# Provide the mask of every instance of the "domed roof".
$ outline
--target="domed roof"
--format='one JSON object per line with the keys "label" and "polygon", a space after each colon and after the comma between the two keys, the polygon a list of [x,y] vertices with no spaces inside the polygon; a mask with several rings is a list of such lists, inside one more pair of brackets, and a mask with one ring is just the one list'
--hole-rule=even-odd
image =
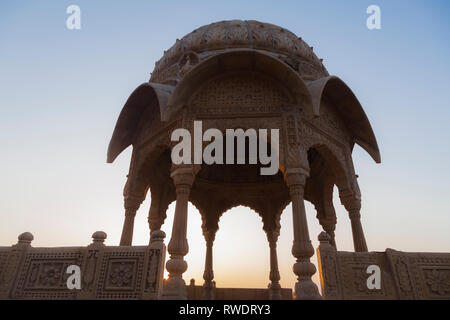
{"label": "domed roof", "polygon": [[221,73],[240,71],[250,71],[267,75],[279,82],[292,94],[295,103],[301,103],[306,111],[303,115],[316,119],[322,116],[334,129],[335,121],[327,118],[327,108],[321,111],[323,97],[331,103],[352,135],[352,148],[355,142],[369,152],[376,162],[381,162],[377,142],[369,121],[361,105],[349,87],[339,78],[329,75],[322,63],[307,44],[293,33],[276,25],[254,21],[231,20],[218,22],[198,28],[175,43],[156,64],[150,80],[136,88],[126,102],[117,121],[108,149],[108,162],[112,162],[129,145],[145,139],[151,127],[161,125],[182,109],[194,90],[205,82]]}
{"label": "domed roof", "polygon": [[266,52],[280,59],[294,69],[304,80],[314,80],[328,75],[327,71],[318,57],[313,53],[313,49],[305,42],[290,31],[276,25],[250,20],[233,20],[218,22],[203,26],[193,31],[177,41],[169,50],[165,51],[163,57],[156,63],[150,82],[168,83],[180,80],[183,75],[183,67],[187,62],[196,63],[212,55],[226,51],[237,49],[252,49]]}

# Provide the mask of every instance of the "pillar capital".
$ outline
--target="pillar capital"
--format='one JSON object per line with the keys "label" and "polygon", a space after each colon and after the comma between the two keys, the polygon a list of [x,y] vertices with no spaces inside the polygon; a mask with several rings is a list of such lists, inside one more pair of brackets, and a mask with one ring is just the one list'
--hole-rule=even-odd
{"label": "pillar capital", "polygon": [[306,180],[309,175],[309,170],[300,167],[298,168],[287,168],[284,173],[284,178],[288,187],[290,188],[295,187],[304,187],[306,183]]}
{"label": "pillar capital", "polygon": [[269,243],[270,246],[275,245],[278,240],[278,238],[280,234],[279,230],[267,230],[266,233],[267,239]]}
{"label": "pillar capital", "polygon": [[339,196],[341,203],[346,209],[349,213],[352,212],[360,211],[361,207],[361,201],[360,197],[355,196],[351,191],[347,190],[343,191],[339,191]]}
{"label": "pillar capital", "polygon": [[197,173],[199,169],[197,166],[191,165],[187,165],[185,166],[172,166],[170,176],[173,180],[174,183],[177,188],[180,186],[184,186],[191,187],[195,179],[196,173]]}
{"label": "pillar capital", "polygon": [[204,229],[203,232],[204,237],[207,244],[209,243],[213,243],[214,242],[217,229]]}
{"label": "pillar capital", "polygon": [[142,197],[131,195],[125,195],[124,197],[124,201],[125,215],[135,215],[141,204],[145,198],[146,197]]}
{"label": "pillar capital", "polygon": [[220,214],[215,210],[210,208],[206,209],[201,207],[200,211],[202,218],[202,227],[201,225],[203,235],[205,239],[207,245],[213,243],[215,239],[216,233],[219,228],[218,222],[219,223]]}

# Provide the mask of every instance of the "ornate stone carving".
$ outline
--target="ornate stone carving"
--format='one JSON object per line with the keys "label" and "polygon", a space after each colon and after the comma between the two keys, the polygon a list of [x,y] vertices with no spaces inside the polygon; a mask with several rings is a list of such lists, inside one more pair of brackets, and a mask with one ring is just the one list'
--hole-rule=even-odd
{"label": "ornate stone carving", "polygon": [[199,61],[198,55],[196,53],[191,51],[184,54],[181,58],[179,62],[179,77],[182,77],[190,71]]}
{"label": "ornate stone carving", "polygon": [[290,65],[296,66],[294,69],[305,79],[316,79],[327,76],[328,74],[320,59],[314,54],[312,48],[294,34],[286,29],[271,24],[255,21],[251,21],[232,20],[213,23],[199,28],[188,34],[181,39],[177,39],[175,43],[171,48],[164,52],[164,56],[155,64],[155,68],[151,77],[152,82],[164,83],[172,79],[179,79],[183,77],[185,73],[178,73],[180,57],[189,52],[195,52],[202,60],[225,49],[229,50],[238,49],[254,49],[272,53],[275,52],[284,60],[291,60]]}
{"label": "ornate stone carving", "polygon": [[324,102],[322,100],[320,117],[316,117],[311,120],[312,124],[326,132],[329,136],[334,138],[338,140],[342,143],[348,143],[351,139],[349,131],[342,119],[334,108],[330,104],[326,99]]}
{"label": "ornate stone carving", "polygon": [[[187,267],[184,257],[189,249],[186,237],[187,205],[189,200],[202,214],[204,233],[207,240],[207,256],[204,275],[206,293],[211,292],[213,279],[212,260],[213,231],[207,229],[215,224],[223,212],[241,204],[253,209],[264,219],[264,230],[268,232],[272,266],[270,275],[272,293],[278,291],[279,276],[274,263],[276,254],[275,226],[282,209],[292,200],[294,216],[294,234],[293,253],[296,259],[294,271],[297,276],[296,295],[300,298],[320,298],[319,292],[310,279],[316,270],[309,260],[314,252],[309,236],[305,215],[304,200],[314,203],[320,224],[330,236],[333,246],[336,215],[332,202],[334,184],[338,187],[340,196],[350,215],[356,250],[367,251],[360,218],[360,205],[361,197],[351,156],[355,138],[353,125],[358,126],[359,116],[365,115],[353,99],[350,114],[344,114],[346,106],[339,97],[351,98],[350,89],[328,75],[320,59],[316,57],[312,48],[290,31],[274,25],[253,21],[232,20],[214,23],[200,27],[176,42],[157,63],[151,78],[152,83],[171,83],[163,95],[165,99],[149,99],[150,107],[160,103],[161,119],[157,124],[155,118],[147,115],[141,122],[151,121],[135,140],[126,191],[126,196],[141,197],[150,189],[152,200],[148,220],[151,231],[159,229],[164,221],[167,205],[176,198],[176,209],[172,235],[168,248],[170,258],[166,265],[170,277],[165,286],[165,298],[186,298],[186,287],[182,276]],[[201,120],[203,132],[211,128],[217,129],[224,135],[227,129],[279,129],[279,150],[271,149],[279,154],[279,171],[270,177],[259,175],[261,164],[223,165],[172,166],[170,150],[178,142],[169,140],[174,129],[185,128],[194,137],[193,123]],[[323,257],[333,265],[328,270],[339,269],[338,257]],[[347,272],[353,277],[360,277],[360,270],[355,267]],[[126,243],[130,243],[131,228],[124,228]],[[332,290],[335,297],[344,295],[336,285]],[[337,278],[328,283],[330,288],[341,281]],[[274,141],[268,136],[267,142],[272,148]]]}
{"label": "ornate stone carving", "polygon": [[143,274],[144,252],[105,252],[104,255],[100,271],[99,282],[96,295],[96,298],[101,299],[136,299],[140,296]]}
{"label": "ornate stone carving", "polygon": [[80,266],[82,262],[83,254],[80,252],[65,250],[66,252],[59,252],[55,249],[49,249],[42,253],[31,251],[26,254],[24,263],[19,276],[16,289],[13,294],[13,298],[34,298],[43,299],[47,298],[60,299],[72,299],[76,297],[77,292],[74,290],[68,290],[66,282],[69,275],[66,272],[68,265],[76,265]]}
{"label": "ornate stone carving", "polygon": [[440,269],[429,269],[427,270],[423,270],[428,288],[432,292],[430,293],[436,294],[442,296],[450,295],[450,269],[438,270]]}
{"label": "ornate stone carving", "polygon": [[230,76],[216,79],[208,83],[199,92],[194,95],[191,105],[196,108],[212,108],[216,113],[218,108],[231,108],[235,107],[244,108],[259,108],[251,110],[254,112],[260,110],[260,108],[267,108],[279,106],[290,101],[282,89],[278,88],[270,81],[259,76],[250,74],[239,74],[241,75]]}
{"label": "ornate stone carving", "polygon": [[[322,292],[325,299],[450,299],[449,287],[450,261],[450,253],[407,253],[388,249],[384,252],[354,253],[337,251],[329,243],[329,239],[325,241],[321,240],[321,244],[318,249],[319,270],[321,275]],[[369,276],[366,271],[369,265],[378,265],[381,270],[381,289],[369,289],[366,283]]]}
{"label": "ornate stone carving", "polygon": [[[107,235],[103,232],[97,232],[93,234],[94,242],[87,247],[45,248],[34,248],[30,246],[30,238],[19,240],[19,244],[15,245],[7,250],[0,250],[0,275],[4,275],[0,295],[0,299],[144,299],[157,299],[161,294],[165,251],[165,247],[162,241],[165,236],[155,235],[155,242],[147,246],[110,247],[102,244]],[[67,268],[72,265],[81,267],[81,290],[67,288],[67,281],[68,277]],[[9,268],[14,264],[15,270],[12,274]],[[2,260],[6,256],[6,260]]]}

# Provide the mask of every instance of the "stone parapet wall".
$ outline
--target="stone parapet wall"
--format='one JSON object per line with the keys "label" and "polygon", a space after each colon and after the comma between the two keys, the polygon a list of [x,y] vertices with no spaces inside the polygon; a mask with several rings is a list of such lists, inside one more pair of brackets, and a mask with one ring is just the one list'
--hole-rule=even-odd
{"label": "stone parapet wall", "polygon": [[[323,299],[415,299],[419,300],[438,299],[450,300],[450,253],[416,253],[404,252],[388,249],[384,252],[345,252],[337,251],[329,242],[329,237],[322,234],[318,237],[321,243],[317,251]],[[380,267],[380,289],[370,289],[366,282],[374,273],[367,270],[370,265]]]}
{"label": "stone parapet wall", "polygon": [[[34,237],[29,233],[25,233],[19,236],[19,242],[11,247],[0,247],[0,299],[158,299],[162,293],[163,274],[166,248],[163,241],[165,235],[160,230],[156,235],[152,235],[152,241],[149,246],[105,246],[103,243],[106,237],[105,232],[96,232],[93,236],[93,243],[86,247],[35,248],[30,245]],[[73,273],[66,273],[69,266],[80,266],[80,288],[68,289],[67,280]]]}

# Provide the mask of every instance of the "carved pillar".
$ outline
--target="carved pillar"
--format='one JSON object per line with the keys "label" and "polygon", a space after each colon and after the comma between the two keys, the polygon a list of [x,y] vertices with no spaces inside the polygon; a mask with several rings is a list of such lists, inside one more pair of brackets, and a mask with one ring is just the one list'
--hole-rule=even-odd
{"label": "carved pillar", "polygon": [[330,237],[330,244],[336,248],[335,235],[335,231],[337,220],[336,214],[333,203],[333,197],[334,179],[331,172],[326,172],[328,173],[323,176],[321,185],[319,189],[319,194],[321,205],[322,211],[320,215],[318,215],[319,219],[319,222],[323,228],[324,231],[327,232]]}
{"label": "carved pillar", "polygon": [[319,219],[319,222],[323,229],[330,237],[330,241],[329,241],[332,246],[336,248],[335,235],[336,222],[336,218],[332,219]]}
{"label": "carved pillar", "polygon": [[150,244],[152,241],[152,235],[153,231],[155,231],[160,230],[162,223],[160,216],[159,201],[158,202],[159,195],[154,195],[152,192],[151,202],[148,217],[148,221],[150,232]]}
{"label": "carved pillar", "polygon": [[144,199],[139,197],[125,196],[124,203],[125,213],[125,217],[120,243],[121,246],[131,246],[132,243],[134,224],[136,213]]}
{"label": "carved pillar", "polygon": [[163,223],[166,217],[166,213],[168,202],[167,204],[168,191],[164,186],[161,189],[157,187],[151,187],[151,202],[148,217],[148,221],[150,232],[150,244],[152,240],[153,235],[158,233],[154,233],[152,232],[160,230]]}
{"label": "carved pillar", "polygon": [[205,263],[205,267],[203,275],[204,282],[203,287],[203,300],[214,300],[214,294],[215,288],[213,266],[213,245],[215,237],[216,231],[212,229],[208,229],[203,232],[206,242],[206,250]]}
{"label": "carved pillar", "polygon": [[293,272],[297,275],[298,280],[295,286],[295,295],[296,299],[321,299],[318,289],[311,279],[312,275],[316,272],[316,267],[309,261],[315,252],[310,240],[306,217],[304,202],[304,189],[308,171],[302,168],[288,168],[285,173],[285,179],[288,186],[292,202],[293,218],[294,239],[293,243],[292,252],[297,261],[293,267]]}
{"label": "carved pillar", "polygon": [[189,252],[188,244],[186,236],[187,230],[187,216],[188,202],[190,190],[195,178],[195,174],[193,166],[182,166],[173,168],[171,175],[175,185],[176,193],[176,204],[171,239],[168,245],[168,250],[170,257],[166,264],[166,268],[169,273],[169,277],[164,287],[163,299],[187,299],[186,285],[181,275],[187,270],[187,264],[183,257]]}
{"label": "carved pillar", "polygon": [[331,199],[329,200],[324,200],[320,194],[320,198],[313,201],[315,208],[317,212],[317,218],[324,231],[330,236],[330,244],[336,248],[335,235],[335,231],[337,220],[336,215],[333,204]]}
{"label": "carved pillar", "polygon": [[341,202],[344,206],[348,212],[351,222],[352,232],[353,238],[354,248],[356,252],[367,252],[368,250],[360,218],[361,218],[360,212],[361,206],[361,200],[352,196],[352,194],[348,194],[340,193]]}
{"label": "carved pillar", "polygon": [[270,253],[270,271],[269,278],[271,282],[268,286],[269,290],[269,300],[281,300],[281,287],[279,283],[280,277],[278,266],[277,251],[277,242],[279,234],[279,230],[273,230],[268,232],[267,233],[267,238],[269,243]]}

